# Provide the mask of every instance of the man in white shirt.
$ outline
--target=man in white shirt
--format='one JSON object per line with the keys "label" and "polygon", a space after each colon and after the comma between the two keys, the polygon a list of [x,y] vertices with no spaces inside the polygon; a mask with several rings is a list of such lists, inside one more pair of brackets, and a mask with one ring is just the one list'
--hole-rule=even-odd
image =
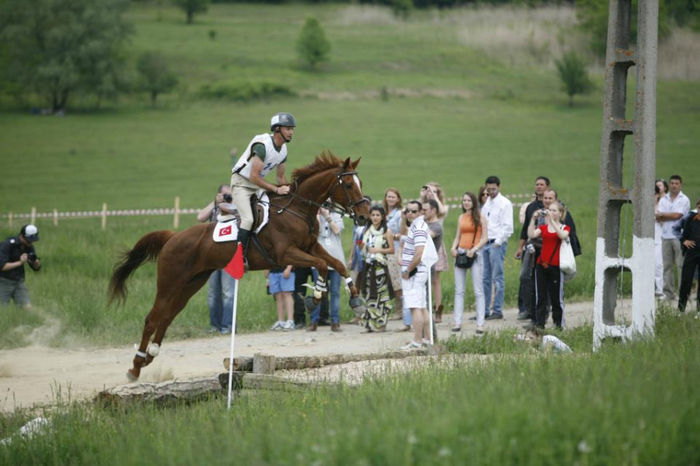
{"label": "man in white shirt", "polygon": [[422,205],[417,201],[408,201],[406,208],[406,220],[411,223],[405,239],[401,257],[402,285],[404,305],[411,309],[414,335],[414,339],[401,349],[408,350],[421,348],[424,342],[430,342],[429,327],[430,323],[427,308],[427,292],[426,288],[428,277],[428,270],[422,262],[422,258],[426,242],[430,241],[429,228],[421,214]]}
{"label": "man in white shirt", "polygon": [[[487,218],[488,228],[488,242],[483,249],[483,287],[486,300],[486,320],[503,319],[503,309],[505,285],[504,266],[508,239],[513,232],[513,210],[512,203],[500,193],[500,179],[496,176],[489,176],[485,182],[488,198],[482,209],[482,214]],[[495,297],[491,306],[492,284],[495,289]]]}
{"label": "man in white shirt", "polygon": [[658,206],[658,211],[655,216],[657,222],[662,222],[662,236],[663,278],[663,292],[666,300],[673,301],[676,297],[677,287],[674,272],[676,268],[679,278],[682,261],[680,238],[681,233],[676,227],[690,210],[690,199],[682,193],[682,178],[678,175],[672,175],[669,180],[669,193],[660,199]]}

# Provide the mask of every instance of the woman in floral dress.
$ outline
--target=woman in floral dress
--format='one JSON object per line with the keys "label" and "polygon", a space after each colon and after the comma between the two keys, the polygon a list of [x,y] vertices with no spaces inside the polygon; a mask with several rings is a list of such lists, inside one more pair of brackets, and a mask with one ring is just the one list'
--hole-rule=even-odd
{"label": "woman in floral dress", "polygon": [[369,332],[386,330],[386,325],[392,310],[393,289],[388,266],[388,256],[394,253],[393,235],[386,225],[386,217],[384,209],[378,205],[372,207],[370,211],[371,224],[365,231],[362,238],[362,257],[364,265],[358,279],[358,284],[367,309],[362,317],[360,322]]}

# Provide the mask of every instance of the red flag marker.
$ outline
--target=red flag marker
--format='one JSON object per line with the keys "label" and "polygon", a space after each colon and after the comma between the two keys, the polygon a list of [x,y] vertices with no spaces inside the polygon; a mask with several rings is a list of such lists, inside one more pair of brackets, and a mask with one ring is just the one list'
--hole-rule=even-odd
{"label": "red flag marker", "polygon": [[244,271],[243,250],[239,242],[235,253],[231,260],[227,265],[224,270],[236,280],[240,279],[244,275]]}

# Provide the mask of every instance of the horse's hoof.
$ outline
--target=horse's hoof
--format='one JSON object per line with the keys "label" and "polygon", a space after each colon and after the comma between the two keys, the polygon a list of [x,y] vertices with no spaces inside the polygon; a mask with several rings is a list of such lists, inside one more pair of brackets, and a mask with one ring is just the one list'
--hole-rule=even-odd
{"label": "horse's hoof", "polygon": [[305,296],[304,301],[305,307],[307,311],[312,311],[316,308],[317,304],[312,296]]}
{"label": "horse's hoof", "polygon": [[366,303],[364,301],[360,296],[350,297],[349,304],[355,315],[362,315],[367,309]]}
{"label": "horse's hoof", "polygon": [[138,380],[139,376],[134,374],[134,373],[133,369],[129,369],[126,374],[127,378],[129,381],[130,382],[134,382]]}

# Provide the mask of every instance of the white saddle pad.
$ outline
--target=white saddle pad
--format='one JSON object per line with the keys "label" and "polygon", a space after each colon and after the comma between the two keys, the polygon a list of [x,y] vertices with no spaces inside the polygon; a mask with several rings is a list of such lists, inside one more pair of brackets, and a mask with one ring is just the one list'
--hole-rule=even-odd
{"label": "white saddle pad", "polygon": [[263,217],[261,222],[257,229],[255,230],[255,234],[259,234],[260,232],[269,221],[269,197],[265,191],[262,190],[258,192],[258,204],[262,206],[263,212]]}
{"label": "white saddle pad", "polygon": [[238,232],[238,227],[235,221],[232,219],[228,221],[218,221],[213,231],[213,238],[214,242],[223,242],[236,241]]}
{"label": "white saddle pad", "polygon": [[[217,218],[217,223],[213,231],[213,238],[214,242],[226,242],[237,240],[238,226],[236,215],[219,215]],[[263,208],[263,217],[261,222],[254,232],[257,235],[266,226],[269,221],[269,198],[265,192],[261,190],[257,194],[259,199],[258,202]]]}

